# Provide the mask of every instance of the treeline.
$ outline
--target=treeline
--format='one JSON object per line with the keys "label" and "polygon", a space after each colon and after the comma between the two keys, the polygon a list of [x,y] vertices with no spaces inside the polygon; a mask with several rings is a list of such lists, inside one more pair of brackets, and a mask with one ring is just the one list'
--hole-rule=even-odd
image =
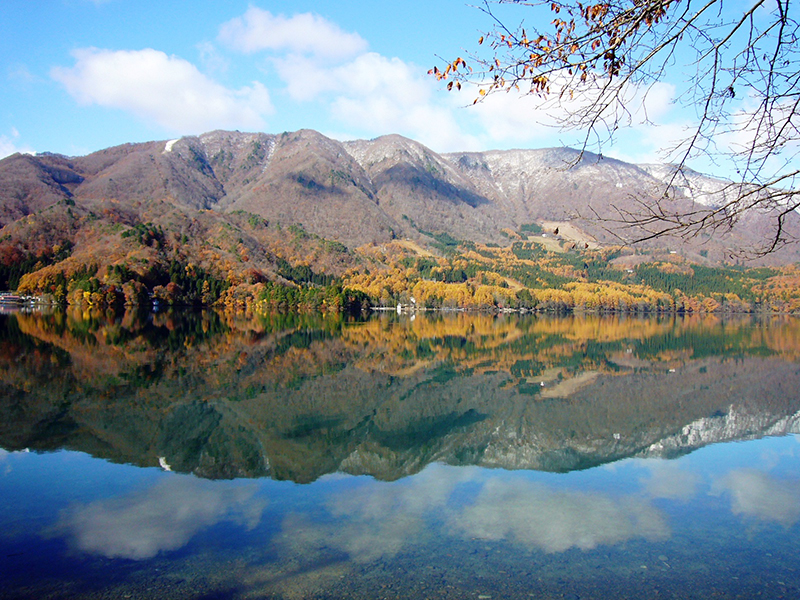
{"label": "treeline", "polygon": [[685,263],[677,256],[673,262],[651,262],[632,267],[615,266],[612,261],[623,254],[619,247],[597,251],[579,250],[552,253],[536,242],[515,242],[508,248],[467,244],[461,246],[461,251],[441,257],[414,256],[398,248],[384,256],[386,268],[351,272],[345,281],[346,285],[366,293],[373,303],[389,307],[397,304],[436,309],[509,309],[564,312],[574,311],[648,313],[753,312],[771,311],[790,312],[800,310],[800,271],[795,267],[780,269],[754,269],[710,267]]}
{"label": "treeline", "polygon": [[730,268],[726,269],[695,265],[679,271],[666,269],[653,264],[642,264],[636,268],[635,273],[642,283],[661,291],[672,292],[679,290],[689,295],[702,294],[706,295],[723,294],[735,294],[743,300],[753,301],[758,299],[758,295],[753,286],[754,281],[763,281],[779,274],[779,270],[771,269],[758,269],[746,270],[739,268]]}
{"label": "treeline", "polygon": [[300,284],[310,284],[322,286],[330,286],[334,284],[336,280],[334,275],[316,273],[310,266],[302,264],[294,266],[284,259],[278,258],[277,262],[278,270],[278,274],[289,281]]}
{"label": "treeline", "polygon": [[[81,265],[73,271],[59,270],[23,282],[19,289],[21,293],[50,296],[54,302],[100,308],[120,308],[124,306],[151,306],[157,307],[176,306],[215,306],[236,311],[312,311],[353,313],[368,309],[371,305],[369,297],[364,292],[345,288],[331,276],[318,276],[311,269],[293,268],[290,272],[284,263],[283,274],[291,277],[292,284],[264,281],[263,275],[258,281],[230,283],[198,266],[174,260],[166,264],[157,264],[140,274],[124,264],[109,266],[103,271],[95,265]],[[327,285],[316,284],[324,281]]]}
{"label": "treeline", "polygon": [[[76,220],[76,229],[81,231],[80,247],[76,251],[71,241],[51,246],[56,240],[41,243],[30,236],[4,239],[0,246],[0,289],[11,289],[25,295],[39,296],[50,303],[101,309],[140,306],[148,309],[174,306],[217,307],[233,310],[254,310],[257,305],[264,311],[350,311],[370,304],[365,294],[344,289],[341,282],[330,270],[344,270],[340,265],[352,260],[351,251],[342,245],[307,234],[300,226],[269,227],[266,221],[246,213],[235,214],[230,221],[201,213],[172,222],[128,222],[124,219],[107,219],[91,213]],[[32,222],[44,227],[38,214]]]}
{"label": "treeline", "polygon": [[343,288],[340,284],[333,284],[323,287],[289,287],[278,284],[272,283],[265,285],[258,298],[259,304],[264,305],[271,309],[286,310],[322,310],[326,312],[334,312],[357,313],[370,308],[371,304],[369,297],[361,291]]}
{"label": "treeline", "polygon": [[[516,240],[508,246],[459,241],[444,233],[419,231],[436,241],[427,250],[407,240],[377,244],[353,250],[311,234],[298,225],[270,224],[260,217],[239,211],[225,216],[198,212],[176,217],[168,206],[154,203],[151,222],[139,222],[110,210],[71,215],[57,232],[44,214],[26,219],[26,227],[39,228],[0,240],[0,287],[47,298],[55,303],[102,308],[170,306],[217,307],[236,312],[356,312],[372,306],[447,309],[661,313],[800,311],[800,271],[796,266],[777,269],[722,268],[691,264],[677,256],[636,265],[630,250],[609,248],[599,250]],[[537,231],[533,223],[521,231]]]}
{"label": "treeline", "polygon": [[8,245],[0,246],[0,290],[16,290],[23,276],[40,268],[57,263],[69,257],[73,248],[72,242],[68,241],[63,242],[38,254],[25,254],[18,248]]}
{"label": "treeline", "polygon": [[56,303],[94,307],[114,307],[156,304],[198,306],[209,306],[215,303],[230,284],[201,267],[174,260],[165,263],[154,263],[139,271],[124,263],[109,265],[103,268],[95,264],[68,263],[42,268],[22,276],[17,287],[19,293],[46,297]]}

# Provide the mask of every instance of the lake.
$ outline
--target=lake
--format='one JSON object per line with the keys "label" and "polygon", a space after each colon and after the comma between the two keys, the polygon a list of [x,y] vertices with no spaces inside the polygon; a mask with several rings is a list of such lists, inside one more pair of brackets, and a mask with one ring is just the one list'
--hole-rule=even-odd
{"label": "lake", "polygon": [[292,315],[244,319],[209,312],[108,315],[74,312],[0,315],[0,592],[2,598],[398,598],[797,598],[800,584],[800,322],[790,317],[661,317],[432,314],[374,316],[370,319]]}

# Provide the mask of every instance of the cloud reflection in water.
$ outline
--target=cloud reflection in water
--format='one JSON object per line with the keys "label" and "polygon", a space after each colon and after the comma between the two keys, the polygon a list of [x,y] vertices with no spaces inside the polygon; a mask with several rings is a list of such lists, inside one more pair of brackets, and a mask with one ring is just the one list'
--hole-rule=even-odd
{"label": "cloud reflection in water", "polygon": [[713,491],[717,493],[728,492],[731,497],[731,510],[735,514],[754,518],[758,520],[776,522],[788,527],[800,520],[800,481],[779,479],[754,469],[739,469],[731,472],[714,484]]}
{"label": "cloud reflection in water", "polygon": [[390,483],[370,482],[331,497],[327,503],[327,511],[331,519],[324,522],[312,521],[308,516],[297,514],[288,515],[283,524],[283,545],[288,551],[307,556],[326,548],[342,552],[355,562],[366,562],[382,557],[392,557],[411,543],[418,543],[430,532],[429,521],[432,517],[446,512],[448,501],[456,486],[471,479],[478,470],[471,468],[456,469],[433,465],[407,481]]}
{"label": "cloud reflection in water", "polygon": [[[427,536],[438,535],[505,541],[550,552],[562,552],[574,547],[587,550],[603,545],[613,545],[637,538],[653,541],[668,539],[670,532],[665,516],[644,497],[557,490],[539,483],[486,475],[478,469],[459,469],[436,466],[426,469],[410,485],[374,484],[333,497],[328,503],[328,518],[320,521],[298,514],[290,515],[283,523],[283,544],[286,551],[305,556],[332,550],[346,554],[352,561],[363,562],[395,555],[410,545],[422,542]],[[460,484],[479,485],[479,491],[466,506],[455,500],[454,493]]]}
{"label": "cloud reflection in water", "polygon": [[650,476],[640,480],[646,492],[654,498],[677,500],[686,502],[692,499],[696,494],[700,479],[698,474],[681,469],[678,463],[658,459],[644,461],[644,465],[649,468]]}
{"label": "cloud reflection in water", "polygon": [[163,551],[175,550],[185,545],[198,532],[224,520],[232,521],[251,529],[257,525],[266,503],[262,498],[253,498],[257,485],[233,486],[229,483],[200,480],[190,476],[177,476],[165,479],[147,489],[137,491],[126,496],[100,500],[84,505],[75,505],[63,511],[56,526],[48,534],[66,536],[74,548],[85,552],[99,554],[109,558],[148,559]]}
{"label": "cloud reflection in water", "polygon": [[617,544],[638,537],[651,541],[667,539],[670,532],[664,516],[646,500],[638,497],[613,497],[609,495],[574,491],[556,491],[544,485],[532,482],[494,478],[486,482],[474,503],[457,516],[454,525],[469,536],[493,540],[505,540],[551,552],[562,552],[574,547],[587,550],[603,545]]}

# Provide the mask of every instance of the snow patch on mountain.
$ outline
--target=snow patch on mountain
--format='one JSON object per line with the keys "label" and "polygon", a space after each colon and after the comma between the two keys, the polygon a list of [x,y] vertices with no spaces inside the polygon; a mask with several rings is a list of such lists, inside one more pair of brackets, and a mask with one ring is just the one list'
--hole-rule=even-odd
{"label": "snow patch on mountain", "polygon": [[643,164],[638,166],[666,186],[670,187],[687,198],[705,206],[720,206],[730,197],[734,194],[737,188],[734,182],[702,174],[687,168],[678,169],[675,165],[667,164]]}

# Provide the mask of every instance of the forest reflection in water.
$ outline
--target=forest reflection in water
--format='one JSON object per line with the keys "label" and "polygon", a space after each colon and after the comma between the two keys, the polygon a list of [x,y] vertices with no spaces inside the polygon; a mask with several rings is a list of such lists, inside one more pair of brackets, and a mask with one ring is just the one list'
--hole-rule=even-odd
{"label": "forest reflection in water", "polygon": [[0,528],[0,550],[8,559],[0,571],[0,596],[39,598],[66,588],[69,596],[199,597],[570,597],[680,597],[790,595],[800,589],[797,567],[800,473],[796,435],[800,430],[800,324],[789,316],[761,319],[500,316],[459,314],[377,317],[354,321],[335,316],[279,316],[245,321],[206,314],[172,313],[108,319],[78,314],[0,316]]}

